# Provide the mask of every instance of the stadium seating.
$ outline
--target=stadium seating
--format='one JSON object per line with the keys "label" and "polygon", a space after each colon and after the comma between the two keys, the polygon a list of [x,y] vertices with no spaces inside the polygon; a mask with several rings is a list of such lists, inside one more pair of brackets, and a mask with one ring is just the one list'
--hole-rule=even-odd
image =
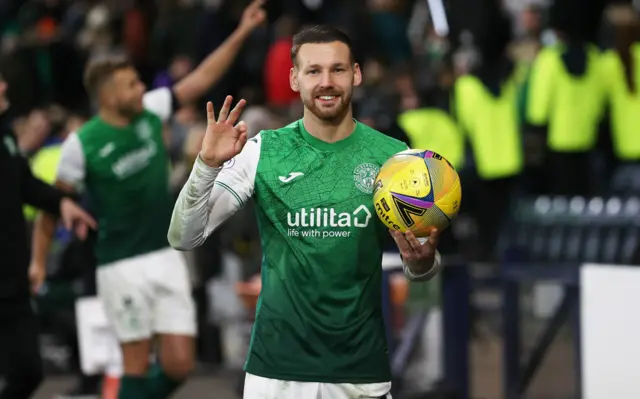
{"label": "stadium seating", "polygon": [[513,211],[513,216],[501,235],[499,246],[500,253],[513,261],[525,262],[582,263],[632,264],[638,262],[638,239],[640,232],[640,198],[635,196],[621,196],[584,198],[580,197],[540,197],[519,200]]}

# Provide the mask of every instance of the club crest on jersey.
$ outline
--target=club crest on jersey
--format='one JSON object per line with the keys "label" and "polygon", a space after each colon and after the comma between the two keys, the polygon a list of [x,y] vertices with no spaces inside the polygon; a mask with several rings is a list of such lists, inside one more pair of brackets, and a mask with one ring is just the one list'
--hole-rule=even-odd
{"label": "club crest on jersey", "polygon": [[376,177],[379,171],[379,167],[377,165],[370,163],[364,163],[357,166],[354,170],[353,175],[354,183],[357,189],[366,194],[372,194]]}
{"label": "club crest on jersey", "polygon": [[223,169],[227,169],[233,167],[235,163],[235,157],[223,163],[222,167]]}
{"label": "club crest on jersey", "polygon": [[152,128],[147,120],[142,120],[135,126],[136,133],[140,139],[146,141],[146,140],[150,140],[152,136]]}

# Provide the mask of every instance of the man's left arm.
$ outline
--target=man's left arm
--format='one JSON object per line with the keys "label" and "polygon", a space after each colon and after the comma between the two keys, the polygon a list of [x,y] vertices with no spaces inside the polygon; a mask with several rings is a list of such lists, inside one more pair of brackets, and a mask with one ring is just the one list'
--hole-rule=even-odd
{"label": "man's left arm", "polygon": [[193,71],[175,84],[172,89],[178,102],[181,104],[189,103],[198,99],[204,95],[210,88],[220,80],[231,66],[241,49],[245,41],[258,26],[265,22],[266,18],[266,13],[262,6],[265,0],[254,0],[247,6],[243,12],[239,25],[225,41],[202,61]]}

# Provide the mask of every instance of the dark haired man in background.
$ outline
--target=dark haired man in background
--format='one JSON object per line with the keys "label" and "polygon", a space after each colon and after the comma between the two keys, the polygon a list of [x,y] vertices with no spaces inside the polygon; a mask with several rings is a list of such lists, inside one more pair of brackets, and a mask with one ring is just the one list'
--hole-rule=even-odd
{"label": "dark haired man in background", "polygon": [[27,161],[20,152],[12,130],[8,114],[9,103],[6,97],[7,84],[0,76],[0,173],[4,179],[0,199],[0,278],[0,399],[27,399],[38,387],[43,377],[41,357],[40,358],[37,321],[31,305],[30,284],[28,276],[29,252],[27,225],[23,211],[23,205],[28,204],[61,217],[66,227],[75,230],[80,238],[85,238],[89,228],[96,228],[96,222],[72,200],[64,195],[61,191],[34,177]]}

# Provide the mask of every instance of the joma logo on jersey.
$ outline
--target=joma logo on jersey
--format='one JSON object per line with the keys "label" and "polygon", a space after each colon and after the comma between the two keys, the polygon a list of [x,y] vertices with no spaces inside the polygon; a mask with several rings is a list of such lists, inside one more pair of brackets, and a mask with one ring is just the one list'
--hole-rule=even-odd
{"label": "joma logo on jersey", "polygon": [[308,209],[304,208],[293,213],[289,212],[287,214],[288,236],[316,237],[321,238],[350,237],[351,232],[351,228],[366,228],[369,224],[372,214],[365,205],[361,205],[352,212],[339,212],[332,208],[312,208]]}

